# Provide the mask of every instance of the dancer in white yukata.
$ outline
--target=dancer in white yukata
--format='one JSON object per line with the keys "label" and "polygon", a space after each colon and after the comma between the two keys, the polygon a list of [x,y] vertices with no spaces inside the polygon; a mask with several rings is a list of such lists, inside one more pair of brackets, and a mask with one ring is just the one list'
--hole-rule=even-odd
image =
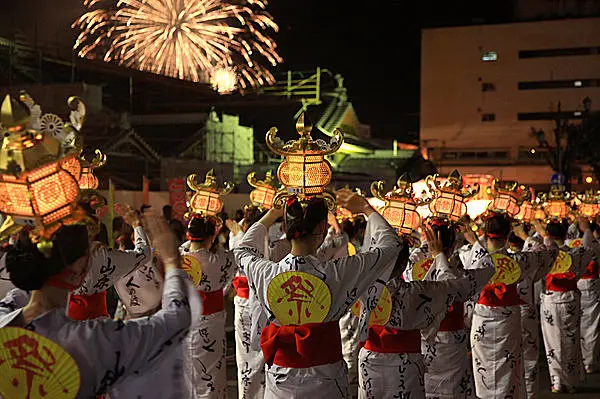
{"label": "dancer in white yukata", "polygon": [[[526,397],[524,379],[524,370],[522,358],[521,315],[521,302],[516,285],[525,278],[532,279],[538,273],[548,271],[557,254],[556,250],[546,250],[541,243],[525,235],[521,238],[526,239],[523,252],[516,253],[508,251],[506,242],[511,229],[511,222],[507,214],[490,213],[486,216],[485,227],[487,246],[495,265],[496,272],[489,283],[483,290],[475,307],[471,331],[471,343],[476,391],[477,397],[486,398]],[[522,230],[516,231],[517,235],[524,234]]]}
{"label": "dancer in white yukata", "polygon": [[[411,282],[402,281],[401,273],[408,260],[408,248],[402,250],[391,279],[387,286],[391,296],[390,302],[386,307],[384,295],[380,300],[380,306],[383,310],[377,319],[386,325],[371,325],[369,329],[369,338],[360,352],[360,373],[359,398],[391,398],[408,397],[417,399],[425,397],[425,368],[421,351],[421,329],[436,328],[455,299],[460,301],[475,294],[485,285],[493,273],[493,265],[488,253],[475,246],[472,255],[478,259],[474,262],[478,270],[468,271],[465,277],[440,281],[417,281],[420,277]],[[442,242],[429,227],[425,227],[426,239],[433,257],[412,270],[416,273],[426,273],[427,268],[435,268],[439,274],[444,273],[451,268],[444,253]]]}
{"label": "dancer in white yukata", "polygon": [[552,392],[575,392],[584,379],[582,354],[581,349],[581,331],[580,316],[581,312],[580,293],[577,288],[577,280],[586,273],[586,269],[593,256],[593,237],[587,219],[580,219],[579,224],[580,230],[584,232],[581,246],[577,248],[568,248],[564,243],[566,236],[567,228],[563,223],[555,221],[548,224],[546,228],[539,232],[544,238],[544,243],[549,247],[558,245],[560,251],[556,260],[546,278],[545,290],[541,293],[541,303],[540,307],[541,325],[552,388]]}
{"label": "dancer in white yukata", "polygon": [[292,244],[292,252],[278,263],[265,260],[260,247],[252,243],[263,242],[269,226],[281,215],[281,211],[272,209],[257,223],[248,230],[240,247],[234,251],[238,265],[244,270],[248,278],[251,292],[261,304],[262,314],[252,326],[254,344],[260,336],[260,344],[267,364],[265,398],[300,398],[315,397],[346,398],[348,381],[346,366],[342,355],[339,319],[383,272],[390,273],[401,245],[394,231],[380,215],[375,212],[365,199],[347,190],[341,190],[338,199],[339,203],[354,214],[363,213],[368,215],[372,250],[350,257],[324,262],[314,256],[327,234],[327,206],[323,198],[313,197],[300,200],[293,196],[287,200],[284,208],[286,233]]}
{"label": "dancer in white yukata", "polygon": [[181,250],[183,267],[189,274],[203,301],[203,312],[201,318],[194,322],[194,327],[184,341],[186,361],[184,371],[186,382],[192,398],[225,398],[227,394],[227,384],[225,356],[226,352],[225,320],[226,316],[223,291],[230,283],[230,279],[235,271],[235,266],[232,253],[219,248],[214,254],[210,250],[220,229],[221,221],[215,216],[203,216],[196,214],[190,214],[187,237],[190,242],[189,247],[185,245]]}

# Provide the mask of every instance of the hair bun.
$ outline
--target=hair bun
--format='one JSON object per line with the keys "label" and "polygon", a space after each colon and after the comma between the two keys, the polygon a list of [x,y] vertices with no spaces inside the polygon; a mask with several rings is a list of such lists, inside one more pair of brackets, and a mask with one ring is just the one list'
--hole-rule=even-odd
{"label": "hair bun", "polygon": [[49,276],[48,270],[45,266],[45,259],[42,253],[33,245],[29,247],[23,248],[12,246],[6,254],[6,267],[11,279],[12,283],[17,287],[24,290],[37,290],[41,288]]}

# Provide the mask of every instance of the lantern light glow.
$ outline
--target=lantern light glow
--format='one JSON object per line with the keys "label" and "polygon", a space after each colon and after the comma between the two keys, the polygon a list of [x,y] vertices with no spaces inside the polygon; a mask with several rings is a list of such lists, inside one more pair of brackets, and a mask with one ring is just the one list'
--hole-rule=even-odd
{"label": "lantern light glow", "polygon": [[480,190],[478,185],[464,187],[462,177],[457,170],[453,170],[450,174],[445,182],[442,183],[438,175],[428,176],[426,182],[430,188],[430,192],[434,194],[429,206],[433,218],[444,219],[453,222],[458,222],[467,212],[467,207],[466,203],[467,199],[476,195]]}
{"label": "lantern light glow", "polygon": [[196,214],[206,216],[215,216],[222,210],[223,206],[219,196],[229,194],[235,186],[229,182],[225,183],[225,187],[221,189],[217,189],[216,177],[212,168],[206,175],[204,184],[200,184],[196,183],[197,174],[192,174],[187,177],[187,183],[189,188],[195,192],[190,200],[190,212]]}
{"label": "lantern light glow", "polygon": [[264,181],[258,181],[255,176],[255,172],[250,173],[247,178],[249,184],[256,188],[250,192],[250,199],[253,205],[263,209],[271,209],[277,192],[274,186],[273,179],[273,175],[272,171],[267,171]]}

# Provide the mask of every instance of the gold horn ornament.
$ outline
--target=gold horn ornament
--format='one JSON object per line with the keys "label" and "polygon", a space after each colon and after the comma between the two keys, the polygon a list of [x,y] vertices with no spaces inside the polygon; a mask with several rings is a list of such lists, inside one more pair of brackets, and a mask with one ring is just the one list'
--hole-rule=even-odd
{"label": "gold horn ornament", "polygon": [[204,183],[200,184],[197,183],[197,174],[192,174],[187,177],[187,184],[189,188],[195,192],[190,200],[190,211],[186,217],[191,213],[207,216],[215,216],[223,209],[223,204],[220,198],[223,195],[227,195],[233,190],[234,186],[232,183],[228,182],[224,183],[224,188],[218,188],[214,169],[212,169],[206,174]]}
{"label": "gold horn ornament", "polygon": [[472,186],[464,186],[462,178],[458,170],[453,170],[449,175],[446,181],[441,181],[438,174],[426,177],[426,183],[432,196],[429,204],[429,208],[432,214],[432,218],[446,220],[452,223],[458,222],[467,212],[466,200],[471,197],[475,196],[479,191],[479,185],[475,184]]}

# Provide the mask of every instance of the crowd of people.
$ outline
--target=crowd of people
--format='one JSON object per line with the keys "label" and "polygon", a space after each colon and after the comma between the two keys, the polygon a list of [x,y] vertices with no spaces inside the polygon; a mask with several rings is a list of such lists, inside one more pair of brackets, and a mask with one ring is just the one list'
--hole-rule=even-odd
{"label": "crowd of people", "polygon": [[[168,205],[160,215],[147,205],[114,219],[109,233],[96,214],[97,205],[107,203],[98,192],[82,192],[59,224],[13,229],[2,248],[0,271],[4,297],[0,302],[0,396],[7,398],[227,398],[225,297],[233,294],[238,398],[536,398],[539,394],[539,351],[543,345],[553,392],[575,392],[587,373],[598,372],[600,345],[598,334],[600,291],[598,225],[572,208],[571,213],[545,220],[515,220],[509,210],[492,206],[473,222],[466,214],[466,207],[450,207],[451,213],[430,205],[431,215],[405,233],[406,213],[400,222],[348,188],[331,194],[299,195],[288,191],[268,204],[249,204],[230,218],[219,211],[196,208],[192,198],[185,223],[175,219]],[[464,204],[461,179],[451,180],[452,198]],[[196,185],[194,191],[211,190],[209,194],[218,197],[218,189],[209,185]],[[30,134],[15,128],[7,134]]]}

